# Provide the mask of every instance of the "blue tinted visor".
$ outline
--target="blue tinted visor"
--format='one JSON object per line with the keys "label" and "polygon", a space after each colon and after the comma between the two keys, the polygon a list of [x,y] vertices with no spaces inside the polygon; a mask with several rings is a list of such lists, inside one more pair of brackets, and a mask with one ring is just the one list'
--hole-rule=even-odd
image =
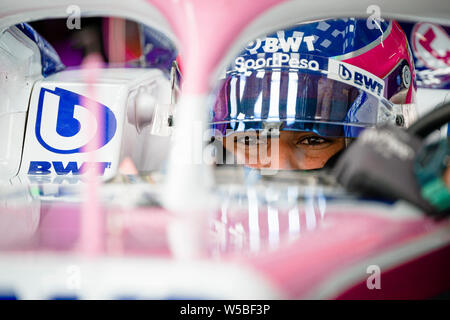
{"label": "blue tinted visor", "polygon": [[327,73],[288,68],[262,68],[244,72],[230,72],[220,84],[210,116],[211,128],[223,135],[250,130],[262,130],[267,122],[280,122],[280,130],[299,131],[309,131],[325,137],[357,137],[363,129],[375,126],[379,123],[395,119],[391,103],[381,96],[359,87],[343,81],[338,81],[339,77]]}

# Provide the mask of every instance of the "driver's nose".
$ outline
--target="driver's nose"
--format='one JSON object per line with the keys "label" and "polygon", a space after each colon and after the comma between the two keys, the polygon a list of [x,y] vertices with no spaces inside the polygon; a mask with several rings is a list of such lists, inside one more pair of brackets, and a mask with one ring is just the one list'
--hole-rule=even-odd
{"label": "driver's nose", "polygon": [[301,162],[304,155],[292,144],[290,140],[282,136],[281,138],[277,139],[273,139],[271,143],[272,167],[273,169],[286,170],[296,170],[301,169]]}

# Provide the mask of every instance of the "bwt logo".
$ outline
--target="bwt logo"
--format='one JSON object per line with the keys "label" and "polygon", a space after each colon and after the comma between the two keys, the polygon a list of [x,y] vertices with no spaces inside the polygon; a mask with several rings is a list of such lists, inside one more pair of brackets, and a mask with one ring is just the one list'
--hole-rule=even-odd
{"label": "bwt logo", "polygon": [[[64,154],[68,154],[84,152],[83,148],[97,139],[97,135],[101,134],[103,139],[99,144],[98,149],[107,144],[113,137],[116,131],[117,125],[116,119],[112,111],[108,107],[88,98],[67,90],[61,88],[57,88],[53,91],[45,88],[41,88],[38,105],[35,133],[37,139],[42,146],[48,150],[57,153]],[[99,108],[98,112],[93,112],[81,104],[82,101],[86,101],[92,106]],[[103,132],[99,132],[98,127],[100,120],[103,120],[104,126]]]}
{"label": "bwt logo", "polygon": [[106,168],[110,168],[111,164],[110,162],[83,162],[79,167],[77,162],[73,161],[69,162],[65,165],[60,161],[46,162],[48,161],[30,161],[30,164],[28,172],[29,175],[47,175],[52,173],[52,169],[58,175],[80,175],[85,173],[89,170],[94,170],[99,175],[104,175]]}
{"label": "bwt logo", "polygon": [[300,44],[305,43],[308,51],[315,51],[314,45],[315,37],[313,36],[304,36],[304,32],[297,32],[297,31],[293,33],[293,36],[285,38],[284,35],[277,34],[278,38],[272,37],[267,37],[264,39],[260,39],[258,38],[247,45],[246,50],[253,54],[257,53],[257,51],[261,48],[263,52],[268,53],[273,53],[277,52],[281,50],[286,53],[295,52],[299,52]]}
{"label": "bwt logo", "polygon": [[353,79],[353,83],[361,87],[364,87],[372,92],[376,93],[377,95],[381,96],[383,88],[383,85],[372,78],[366,75],[360,73],[355,70],[353,75],[351,70],[350,70],[341,63],[339,66],[339,77],[345,81],[349,81]]}

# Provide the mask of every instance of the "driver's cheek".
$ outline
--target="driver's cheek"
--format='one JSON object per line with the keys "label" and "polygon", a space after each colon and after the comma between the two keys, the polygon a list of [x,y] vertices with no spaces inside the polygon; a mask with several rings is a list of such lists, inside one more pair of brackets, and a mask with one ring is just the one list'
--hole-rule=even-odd
{"label": "driver's cheek", "polygon": [[300,169],[306,170],[319,169],[324,167],[327,162],[331,157],[333,154],[329,152],[326,151],[328,150],[323,150],[322,152],[318,154],[315,152],[305,152],[305,155],[302,164],[302,168]]}
{"label": "driver's cheek", "polygon": [[303,160],[301,169],[306,170],[318,169],[323,168],[331,157],[344,148],[345,145],[343,140],[341,141],[337,141],[333,143],[325,148],[319,149],[318,150],[312,149],[307,149],[305,148]]}

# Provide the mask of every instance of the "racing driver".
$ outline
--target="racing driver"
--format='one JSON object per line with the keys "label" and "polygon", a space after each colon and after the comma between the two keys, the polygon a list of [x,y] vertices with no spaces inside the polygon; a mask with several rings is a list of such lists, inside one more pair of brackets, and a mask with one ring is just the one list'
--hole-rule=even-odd
{"label": "racing driver", "polygon": [[303,24],[299,24],[253,41],[238,55],[229,67],[216,92],[210,116],[210,123],[214,137],[224,152],[215,161],[229,164],[230,154],[233,161],[251,168],[265,168],[285,170],[306,170],[319,169],[330,166],[344,148],[366,128],[388,122],[401,126],[408,126],[415,118],[414,104],[416,88],[414,67],[406,36],[396,21],[380,21],[379,25],[371,28],[364,19],[349,18],[324,20]]}

